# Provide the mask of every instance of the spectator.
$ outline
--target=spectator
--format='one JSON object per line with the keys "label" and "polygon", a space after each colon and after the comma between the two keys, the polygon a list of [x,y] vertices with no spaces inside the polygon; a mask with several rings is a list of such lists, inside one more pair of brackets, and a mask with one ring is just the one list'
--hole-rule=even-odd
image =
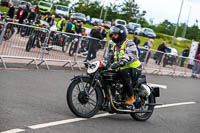
{"label": "spectator", "polygon": [[82,28],[83,22],[79,22],[81,23],[78,23],[76,30],[76,33],[79,34],[82,32]]}
{"label": "spectator", "polygon": [[100,27],[95,26],[91,31],[90,34],[91,38],[92,37],[97,39],[91,39],[89,43],[89,47],[88,54],[85,61],[83,62],[87,62],[89,59],[89,61],[96,58],[96,54],[99,41],[99,39],[102,40],[104,38],[102,32],[103,34],[103,31],[104,29]]}
{"label": "spectator", "polygon": [[42,19],[41,13],[38,13],[37,17],[36,18],[36,23],[39,24],[40,24],[40,22]]}
{"label": "spectator", "polygon": [[15,13],[15,9],[12,3],[9,3],[9,8],[8,15],[12,20],[14,17]]}
{"label": "spectator", "polygon": [[192,70],[192,77],[195,78],[197,77],[196,74],[200,74],[200,53],[198,53],[195,57],[195,58]]}
{"label": "spectator", "polygon": [[38,5],[35,7],[36,14],[39,14],[40,13],[40,9]]}
{"label": "spectator", "polygon": [[[25,19],[27,18],[28,12],[26,11],[26,7],[24,4],[21,9],[20,8],[17,14],[17,19],[19,19],[19,23],[22,24],[23,24]],[[17,35],[20,31],[20,27],[22,26],[19,26],[18,28]]]}
{"label": "spectator", "polygon": [[63,26],[64,28],[65,22],[64,24],[65,18],[63,17],[62,16],[60,21],[58,21],[57,26],[57,31],[63,31]]}
{"label": "spectator", "polygon": [[155,58],[156,60],[156,64],[160,65],[160,63],[162,59],[164,52],[165,54],[166,49],[168,49],[166,45],[166,43],[164,40],[163,43],[159,45],[158,49],[156,49],[160,52],[157,52],[155,56],[157,56]]}
{"label": "spectator", "polygon": [[183,58],[181,58],[181,65],[179,66],[183,67],[184,65],[184,61],[185,63],[186,58],[183,57],[188,57],[189,55],[189,48],[186,48],[182,53]]}
{"label": "spectator", "polygon": [[135,44],[137,48],[139,59],[141,62],[141,51],[139,47],[140,41],[141,40],[137,38],[135,34],[133,34],[133,41]]}
{"label": "spectator", "polygon": [[138,46],[140,43],[140,39],[137,38],[135,34],[133,34],[133,42]]}
{"label": "spectator", "polygon": [[30,10],[30,5],[31,5],[29,1],[26,5],[26,11],[29,12]]}
{"label": "spectator", "polygon": [[71,28],[72,30],[72,19],[70,19],[67,24],[66,28],[66,32],[72,33]]}
{"label": "spectator", "polygon": [[143,47],[148,48],[146,49],[151,49],[153,41],[155,40],[151,39],[147,42],[145,43],[144,43]]}
{"label": "spectator", "polygon": [[52,15],[52,16],[48,18],[47,22],[48,22],[50,27],[54,25],[54,23],[55,15]]}
{"label": "spectator", "polygon": [[29,23],[31,23],[31,21],[34,22],[36,18],[35,8],[34,10],[32,7],[31,12],[28,18]]}
{"label": "spectator", "polygon": [[[147,65],[149,59],[151,55],[151,50],[152,44],[154,40],[152,39],[151,38],[148,42],[144,43],[143,47],[147,49],[144,50],[144,54],[140,57],[143,58],[140,60],[144,60]],[[146,60],[145,61],[145,59],[146,59]]]}
{"label": "spectator", "polygon": [[44,21],[48,22],[49,16],[49,14],[46,14],[44,18]]}
{"label": "spectator", "polygon": [[71,33],[75,33],[77,28],[76,23],[78,22],[75,20],[73,20],[71,29]]}

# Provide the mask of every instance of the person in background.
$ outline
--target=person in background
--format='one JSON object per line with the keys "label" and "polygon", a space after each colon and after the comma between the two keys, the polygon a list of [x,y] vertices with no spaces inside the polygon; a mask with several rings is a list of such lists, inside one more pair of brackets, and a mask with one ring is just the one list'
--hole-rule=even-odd
{"label": "person in background", "polygon": [[197,78],[196,74],[200,74],[200,53],[199,53],[195,56],[195,60],[192,62],[194,62],[192,70],[192,76],[193,78]]}
{"label": "person in background", "polygon": [[144,43],[143,47],[148,48],[146,49],[151,49],[152,48],[152,44],[154,40],[153,39],[149,39],[149,41],[145,43]]}
{"label": "person in background", "polygon": [[30,7],[31,3],[29,1],[27,5],[26,3],[26,11],[29,12],[30,12]]}
{"label": "person in background", "polygon": [[82,28],[83,22],[79,22],[77,25],[76,32],[77,34],[81,34],[82,30]]}
{"label": "person in background", "polygon": [[141,40],[137,38],[135,34],[133,34],[133,41],[135,44],[137,48],[138,52],[139,59],[141,62],[141,51],[139,47],[140,41]]}
{"label": "person in background", "polygon": [[77,21],[75,20],[73,20],[71,29],[71,33],[76,33],[76,32],[77,24],[76,26]]}
{"label": "person in background", "polygon": [[70,19],[67,24],[66,27],[66,32],[72,33],[71,28],[72,30],[72,19]]}
{"label": "person in background", "polygon": [[[19,9],[17,15],[17,19],[19,19],[19,24],[23,24],[25,19],[27,18],[28,14],[27,9],[26,11],[26,6],[24,5],[23,4],[22,8]],[[21,26],[18,26],[18,28],[17,35],[20,31]]]}
{"label": "person in background", "polygon": [[155,63],[159,65],[160,65],[164,52],[165,54],[166,49],[168,49],[166,45],[166,41],[163,41],[163,43],[159,45],[158,49],[157,50],[158,52],[156,54],[156,62]]}
{"label": "person in background", "polygon": [[[144,43],[143,47],[146,48],[145,51],[144,57],[143,57],[146,64],[147,64],[150,57],[151,53],[152,44],[154,40],[152,39],[151,38],[148,42]],[[146,57],[147,55],[147,59]],[[145,60],[146,58],[146,62]]]}
{"label": "person in background", "polygon": [[52,16],[48,18],[47,22],[48,22],[50,27],[54,25],[54,23],[55,15],[52,15]]}
{"label": "person in background", "polygon": [[188,57],[189,55],[189,48],[187,47],[182,53],[183,58],[181,58],[181,62],[180,66],[183,67],[184,65],[184,61],[185,63],[186,58],[183,57]]}
{"label": "person in background", "polygon": [[12,20],[14,17],[15,13],[15,9],[12,3],[9,3],[9,8],[8,15]]}
{"label": "person in background", "polygon": [[32,7],[31,12],[28,18],[29,23],[31,23],[31,21],[34,22],[36,18],[36,15],[34,7],[33,9]]}
{"label": "person in background", "polygon": [[46,14],[44,18],[44,21],[48,22],[49,16],[49,14]]}
{"label": "person in background", "polygon": [[57,31],[63,31],[63,28],[65,24],[65,22],[64,24],[65,18],[62,16],[60,20],[59,22],[58,20],[57,27]]}
{"label": "person in background", "polygon": [[[102,34],[103,30],[104,29],[99,26],[95,26],[92,30],[91,29],[90,36],[96,39],[90,39],[89,43],[89,47],[88,54],[85,61],[83,62],[86,62],[96,58],[96,54],[99,41],[103,39],[104,38]],[[87,68],[87,63],[85,65]]]}
{"label": "person in background", "polygon": [[36,18],[36,23],[39,24],[40,24],[40,22],[42,19],[41,13],[39,12]]}
{"label": "person in background", "polygon": [[38,5],[35,7],[36,14],[39,14],[40,13],[40,9]]}

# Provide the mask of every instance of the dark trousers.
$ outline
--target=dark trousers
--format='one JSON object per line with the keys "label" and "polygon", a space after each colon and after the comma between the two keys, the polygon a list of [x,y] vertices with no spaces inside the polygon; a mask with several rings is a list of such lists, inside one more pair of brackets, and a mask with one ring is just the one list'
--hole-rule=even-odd
{"label": "dark trousers", "polygon": [[157,53],[157,57],[156,62],[159,66],[161,62],[162,61],[163,53]]}
{"label": "dark trousers", "polygon": [[181,58],[181,65],[179,66],[183,67],[184,65],[184,61],[185,63],[186,58]]}
{"label": "dark trousers", "polygon": [[128,96],[133,96],[134,94],[133,89],[136,84],[136,82],[141,73],[141,71],[137,69],[131,68],[126,68],[128,69],[124,69],[119,71],[121,78],[122,79],[125,90],[125,94],[126,92]]}
{"label": "dark trousers", "polygon": [[[18,25],[18,28],[17,33],[19,33],[22,26]],[[23,24],[23,20],[21,18],[19,21],[19,24]]]}
{"label": "dark trousers", "polygon": [[89,42],[89,47],[88,54],[86,60],[86,61],[89,60],[89,61],[96,58],[96,54],[97,50],[98,40],[92,40],[92,38]]}

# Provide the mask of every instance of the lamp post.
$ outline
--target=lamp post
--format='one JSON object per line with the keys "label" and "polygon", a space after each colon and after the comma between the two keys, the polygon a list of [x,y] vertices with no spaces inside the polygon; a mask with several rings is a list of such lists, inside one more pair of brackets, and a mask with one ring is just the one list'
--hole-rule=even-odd
{"label": "lamp post", "polygon": [[105,0],[103,2],[103,3],[100,14],[100,17],[99,18],[101,19],[103,12]]}
{"label": "lamp post", "polygon": [[178,18],[175,30],[172,43],[171,45],[173,48],[175,40],[175,39],[177,32],[180,18],[181,14],[184,1],[185,0],[182,0],[180,9]]}
{"label": "lamp post", "polygon": [[189,12],[186,24],[185,25],[183,35],[182,37],[185,38],[187,30],[187,25],[188,25],[191,12],[191,8],[193,7],[190,6]]}

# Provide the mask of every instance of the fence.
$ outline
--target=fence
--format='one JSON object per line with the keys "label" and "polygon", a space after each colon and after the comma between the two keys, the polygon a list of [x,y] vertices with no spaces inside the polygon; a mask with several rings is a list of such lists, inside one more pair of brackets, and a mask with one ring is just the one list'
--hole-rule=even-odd
{"label": "fence", "polygon": [[[53,31],[44,28],[8,22],[9,23],[0,23],[0,59],[3,64],[4,68],[7,68],[6,62],[5,58],[10,60],[7,62],[12,62],[13,59],[19,59],[28,60],[28,62],[22,62],[28,65],[34,63],[37,69],[39,69],[39,66],[44,63],[48,70],[50,65],[60,65],[64,67],[68,65],[72,68],[72,71],[76,65],[80,70],[84,67],[84,62],[92,60],[102,60],[112,46],[113,45],[104,40],[99,40],[91,37],[68,33],[65,32]],[[144,48],[140,48],[141,50],[141,61],[144,67],[144,72],[149,73],[161,75],[184,76],[184,77],[194,75],[196,76],[200,70],[198,68],[200,65],[197,60],[192,59],[176,55],[172,55],[168,54],[158,51]],[[192,61],[196,67],[192,70],[188,68],[188,64]]]}

